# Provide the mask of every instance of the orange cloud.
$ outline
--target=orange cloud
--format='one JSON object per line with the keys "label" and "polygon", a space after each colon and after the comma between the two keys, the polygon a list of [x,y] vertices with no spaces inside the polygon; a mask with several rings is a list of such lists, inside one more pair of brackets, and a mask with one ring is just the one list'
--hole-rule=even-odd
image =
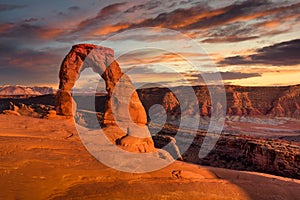
{"label": "orange cloud", "polygon": [[151,52],[144,52],[127,54],[122,56],[118,58],[118,62],[119,62],[123,65],[136,65],[137,63],[150,64],[166,63],[185,62],[191,59],[202,59],[202,61],[205,61],[205,59],[209,59],[208,55],[199,53],[182,52],[177,54],[158,51],[155,51]]}
{"label": "orange cloud", "polygon": [[5,24],[0,24],[0,34],[5,32],[12,28],[13,28],[14,24],[13,26],[13,23],[3,23]]}
{"label": "orange cloud", "polygon": [[44,39],[52,39],[57,37],[66,31],[63,29],[51,29],[45,28],[47,29],[43,29],[38,32],[38,34],[37,34],[39,38]]}
{"label": "orange cloud", "polygon": [[293,4],[293,5],[277,7],[276,8],[258,11],[254,10],[259,6],[262,7],[268,5],[263,5],[262,1],[261,4],[256,2],[246,2],[242,4],[231,5],[227,7],[218,9],[219,10],[221,14],[206,17],[188,25],[183,28],[190,29],[206,29],[215,26],[225,25],[231,23],[241,21],[247,21],[264,17],[272,15],[283,14],[281,13],[287,12],[287,13],[284,14],[289,16],[288,12],[293,11],[294,10],[300,7],[300,3]]}
{"label": "orange cloud", "polygon": [[120,31],[120,30],[128,28],[131,25],[127,24],[120,24],[122,23],[114,25],[109,25],[93,30],[86,35],[105,35],[116,32]]}

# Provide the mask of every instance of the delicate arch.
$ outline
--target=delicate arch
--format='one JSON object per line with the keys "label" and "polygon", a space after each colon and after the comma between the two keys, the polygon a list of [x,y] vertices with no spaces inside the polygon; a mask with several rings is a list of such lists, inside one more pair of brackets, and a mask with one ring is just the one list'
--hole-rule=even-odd
{"label": "delicate arch", "polygon": [[124,104],[119,103],[113,104],[116,106],[120,105],[115,110],[121,111],[113,114],[119,116],[113,116],[112,111],[112,101],[122,101],[122,99],[115,99],[112,94],[116,85],[122,76],[122,83],[120,92],[123,92],[118,96],[130,95],[134,87],[129,78],[124,74],[123,74],[119,65],[114,59],[114,52],[112,49],[91,44],[79,44],[73,46],[69,53],[65,57],[61,65],[59,75],[59,89],[56,98],[56,110],[58,115],[73,116],[72,107],[72,103],[71,90],[74,86],[81,72],[86,68],[91,68],[94,72],[99,74],[105,81],[106,86],[106,90],[108,93],[108,98],[104,115],[104,124],[113,124],[116,117],[119,120],[126,120],[126,117],[122,116],[125,109],[129,109],[130,116],[132,121],[138,124],[147,124],[147,118],[145,110],[135,90],[130,98],[129,106],[124,108]]}
{"label": "delicate arch", "polygon": [[[71,90],[74,86],[81,72],[86,68],[90,67],[105,80],[106,90],[108,93],[108,98],[106,102],[104,116],[104,124],[107,125],[104,132],[114,138],[117,135],[118,135],[116,142],[125,150],[133,152],[148,152],[155,151],[154,144],[147,126],[147,118],[145,110],[132,83],[127,75],[122,73],[118,63],[114,59],[114,51],[108,48],[89,44],[81,44],[73,46],[62,62],[59,74],[59,89],[56,96],[56,111],[58,115],[73,116],[73,99],[71,95]],[[124,132],[120,127],[116,126],[116,122],[121,122],[127,126],[126,128],[127,132]],[[116,134],[116,131],[122,134],[117,134]],[[113,133],[115,136],[111,136]],[[114,106],[112,110],[112,105]]]}

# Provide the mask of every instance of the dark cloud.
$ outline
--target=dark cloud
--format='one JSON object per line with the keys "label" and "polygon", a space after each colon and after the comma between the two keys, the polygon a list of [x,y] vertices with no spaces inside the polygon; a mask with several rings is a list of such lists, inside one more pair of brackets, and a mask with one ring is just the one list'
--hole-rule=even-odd
{"label": "dark cloud", "polygon": [[[265,36],[269,36],[278,35],[287,32],[287,27],[291,27],[291,25],[297,21],[297,18],[300,17],[300,4],[295,4],[291,6],[284,6],[268,9],[266,9],[260,12],[249,15],[245,14],[246,15],[235,18],[238,19],[257,17],[258,21],[251,21],[255,23],[247,23],[250,21],[240,21],[232,22],[228,24],[220,26],[213,27],[208,30],[206,36],[205,34],[206,39],[202,40],[202,42],[212,43],[223,42],[237,42],[255,39]],[[283,24],[288,24],[284,29],[279,26]]]}
{"label": "dark cloud", "polygon": [[78,6],[72,6],[68,8],[68,10],[73,11],[81,10],[80,9],[80,7]]}
{"label": "dark cloud", "polygon": [[144,4],[135,5],[126,10],[125,13],[131,13],[141,10],[152,10],[162,5],[162,2],[160,1],[152,1],[148,2]]}
{"label": "dark cloud", "polygon": [[255,18],[261,15],[262,15],[262,9],[271,6],[271,3],[270,3],[266,1],[245,1],[243,2],[239,2],[235,4],[228,6],[224,8],[217,9],[219,13],[220,14],[213,15],[208,17],[204,17],[204,18],[194,23],[190,24],[183,28],[188,29],[199,29],[204,28],[204,29],[208,28],[238,21],[248,19]]}
{"label": "dark cloud", "polygon": [[0,46],[0,71],[1,69],[0,78],[0,84],[41,84],[39,83],[47,84],[51,83],[54,84],[58,82],[58,73],[59,67],[64,55],[63,50],[59,49],[37,50],[25,48],[19,48],[13,44],[4,44]]}
{"label": "dark cloud", "polygon": [[4,11],[8,11],[12,10],[21,9],[27,6],[25,5],[18,5],[4,4],[0,4],[0,12]]}
{"label": "dark cloud", "polygon": [[145,8],[145,5],[143,4],[139,4],[141,5],[135,5],[125,11],[125,13],[132,13]]}
{"label": "dark cloud", "polygon": [[18,24],[20,25],[15,24],[15,26],[11,29],[7,31],[8,32],[2,34],[3,37],[17,37],[15,38],[22,37],[36,37],[41,30],[42,28],[40,26],[28,24],[29,23],[25,23],[23,24]]}
{"label": "dark cloud", "polygon": [[76,14],[79,13],[75,11],[79,11],[81,8],[78,6],[70,6],[70,8],[69,6],[65,12],[59,11],[61,12],[55,11],[59,17],[68,18],[68,17],[70,18]]}
{"label": "dark cloud", "polygon": [[249,40],[256,39],[260,37],[258,36],[228,36],[226,37],[215,37],[206,39],[201,41],[201,42],[208,43],[222,43],[235,42],[239,42]]}
{"label": "dark cloud", "polygon": [[97,17],[109,15],[111,14],[119,11],[119,7],[124,5],[128,2],[120,2],[122,3],[117,3],[109,5],[101,9],[101,10],[98,14],[97,16],[99,16]]}
{"label": "dark cloud", "polygon": [[[232,72],[219,72],[219,73],[222,77],[223,80],[230,80],[243,79],[253,77],[257,77],[262,75],[258,73],[250,73]],[[210,72],[212,73],[193,74],[189,75],[186,75],[194,80],[200,79],[198,80],[203,80],[202,75],[207,76],[212,76],[218,73],[214,72]],[[197,79],[194,79],[195,78]]]}
{"label": "dark cloud", "polygon": [[0,25],[0,33],[0,37],[5,38],[14,38],[17,40],[26,38],[26,40],[49,39],[52,39],[56,37],[61,34],[65,30],[58,28],[52,28],[45,26],[32,24],[29,22],[33,22],[39,20],[35,18],[31,18],[31,19],[26,20],[21,23],[15,24],[13,23]]}
{"label": "dark cloud", "polygon": [[38,18],[29,18],[22,21],[25,23],[35,22],[39,20]]}
{"label": "dark cloud", "polygon": [[242,79],[254,77],[258,77],[262,75],[258,73],[249,73],[233,72],[220,72],[221,75],[223,80],[229,80]]}
{"label": "dark cloud", "polygon": [[[99,26],[101,27],[105,21],[110,20],[111,20],[111,16],[116,14],[119,12],[119,8],[127,3],[125,2],[121,2],[123,3],[117,3],[109,5],[101,9],[95,17],[83,20],[83,22],[82,20],[74,31],[73,29],[73,33],[79,32],[83,30],[85,30],[85,31],[91,28],[95,28]],[[115,24],[109,24],[112,26]]]}
{"label": "dark cloud", "polygon": [[257,29],[253,29],[253,27],[243,22],[236,22],[225,26],[210,28],[206,35],[207,38],[202,40],[201,42],[210,43],[217,43],[234,42],[238,42],[259,38],[259,36],[255,33]]}
{"label": "dark cloud", "polygon": [[145,20],[140,23],[131,25],[133,27],[156,26],[168,28],[174,28],[184,30],[198,29],[205,28],[213,27],[219,25],[223,25],[235,21],[242,20],[243,17],[252,17],[249,15],[260,16],[254,13],[258,12],[267,6],[271,5],[271,3],[264,1],[246,1],[238,3],[223,8],[215,9],[215,10],[209,7],[205,4],[199,4],[193,7],[189,8],[180,8],[168,13],[160,13],[157,17]]}
{"label": "dark cloud", "polygon": [[184,5],[188,4],[192,2],[192,0],[188,0],[186,1],[180,1],[179,5]]}
{"label": "dark cloud", "polygon": [[206,7],[201,6],[198,6],[187,9],[184,9],[180,8],[168,13],[162,13],[157,16],[157,17],[149,19],[147,19],[137,24],[133,24],[130,28],[143,27],[155,27],[174,28],[178,28],[187,24],[190,23],[189,21],[201,13],[206,12],[204,11],[208,8]]}
{"label": "dark cloud", "polygon": [[258,49],[255,54],[250,55],[246,56],[242,56],[238,55],[239,56],[228,57],[223,60],[219,62],[219,64],[224,65],[243,65],[248,64],[255,65],[260,64],[278,66],[288,66],[300,64],[300,58],[299,54],[300,50],[300,39],[295,39],[297,40],[293,40],[279,43],[269,46]]}
{"label": "dark cloud", "polygon": [[188,62],[189,60],[200,59],[203,61],[206,59],[209,59],[207,55],[202,53],[190,52],[184,52],[184,51],[176,53],[169,52],[161,50],[153,49],[149,48],[151,49],[137,51],[129,52],[120,56],[117,60],[121,65],[125,66],[136,65],[136,63],[140,63],[144,65],[146,64],[148,65],[162,63],[166,63],[173,62],[171,63],[180,62]]}
{"label": "dark cloud", "polygon": [[[160,13],[157,17],[146,19],[138,23],[133,23],[129,26],[123,29],[117,30],[119,32],[127,29],[145,27],[160,27],[176,29],[183,31],[203,30],[200,35],[206,37],[203,42],[215,43],[216,42],[237,42],[259,38],[259,37],[273,35],[274,31],[266,29],[267,22],[276,21],[280,23],[284,23],[291,20],[291,18],[297,18],[299,15],[300,3],[285,6],[284,4],[276,3],[268,1],[242,1],[228,6],[216,9],[212,9],[212,8],[203,3],[189,8],[181,8],[171,11],[172,12]],[[144,8],[143,4],[130,9],[139,9]],[[253,20],[254,23],[248,24],[249,20]]]}
{"label": "dark cloud", "polygon": [[157,73],[153,67],[152,68],[145,66],[132,66],[132,67],[124,69],[122,69],[123,72],[129,74],[150,74]]}
{"label": "dark cloud", "polygon": [[7,32],[9,30],[13,27],[14,27],[14,23],[3,23],[1,24],[0,25],[0,35],[3,33]]}
{"label": "dark cloud", "polygon": [[[296,19],[299,15],[300,3],[289,4],[285,4],[281,2],[273,2],[264,0],[262,1],[238,1],[228,6],[216,8],[210,7],[208,3],[204,1],[187,8],[179,8],[175,6],[181,2],[167,4],[157,1],[150,1],[142,4],[120,3],[112,4],[101,9],[98,14],[94,17],[81,21],[75,29],[65,36],[63,40],[71,40],[73,35],[80,36],[88,40],[99,39],[104,39],[114,34],[130,29],[146,27],[161,27],[179,30],[190,35],[191,37],[202,38],[202,42],[210,43],[238,42],[256,39],[265,36],[271,36],[275,34],[280,34],[287,30],[265,28],[273,24],[277,21],[278,24],[292,22],[291,18]],[[147,37],[139,35],[129,39],[138,40],[142,40]],[[157,8],[165,8],[165,12]],[[156,39],[152,36],[147,36],[151,39]],[[172,8],[169,10],[170,4]]]}

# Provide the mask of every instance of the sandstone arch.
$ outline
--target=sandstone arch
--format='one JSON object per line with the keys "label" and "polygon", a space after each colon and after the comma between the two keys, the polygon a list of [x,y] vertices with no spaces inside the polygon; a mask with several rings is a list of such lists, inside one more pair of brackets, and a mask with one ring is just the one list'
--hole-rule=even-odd
{"label": "sandstone arch", "polygon": [[[154,145],[146,124],[147,122],[147,116],[145,110],[131,81],[125,74],[123,74],[119,65],[114,59],[114,52],[112,49],[91,44],[79,44],[73,46],[69,53],[65,57],[61,65],[59,75],[59,89],[56,96],[56,111],[58,115],[71,116],[73,115],[72,108],[72,101],[71,90],[74,86],[76,81],[79,77],[81,72],[86,68],[90,67],[94,72],[99,74],[105,81],[106,86],[106,90],[108,93],[108,99],[105,106],[104,120],[104,124],[108,125],[114,125],[116,118],[126,123],[127,118],[124,114],[125,111],[129,112],[131,119],[138,126],[128,127],[127,136],[121,138],[119,143],[124,146],[129,146],[132,151],[149,151],[149,149],[154,149]],[[116,98],[113,94],[116,84],[120,81],[121,84],[118,90],[118,96],[123,98]],[[129,105],[125,106],[122,102],[125,97],[130,98]],[[116,102],[116,113],[112,114],[112,102]],[[147,148],[141,150],[140,145],[142,144],[146,144]]]}

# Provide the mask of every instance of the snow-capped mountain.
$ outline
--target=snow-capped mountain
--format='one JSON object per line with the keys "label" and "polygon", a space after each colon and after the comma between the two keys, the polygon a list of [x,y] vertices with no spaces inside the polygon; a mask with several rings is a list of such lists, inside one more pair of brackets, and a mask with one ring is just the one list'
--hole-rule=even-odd
{"label": "snow-capped mountain", "polygon": [[33,95],[35,96],[40,95],[51,94],[55,93],[55,90],[53,88],[49,87],[33,87],[21,86],[17,85],[15,86],[7,85],[3,85],[5,86],[0,86],[0,95],[3,96],[12,96],[17,95],[15,96],[24,95]]}

